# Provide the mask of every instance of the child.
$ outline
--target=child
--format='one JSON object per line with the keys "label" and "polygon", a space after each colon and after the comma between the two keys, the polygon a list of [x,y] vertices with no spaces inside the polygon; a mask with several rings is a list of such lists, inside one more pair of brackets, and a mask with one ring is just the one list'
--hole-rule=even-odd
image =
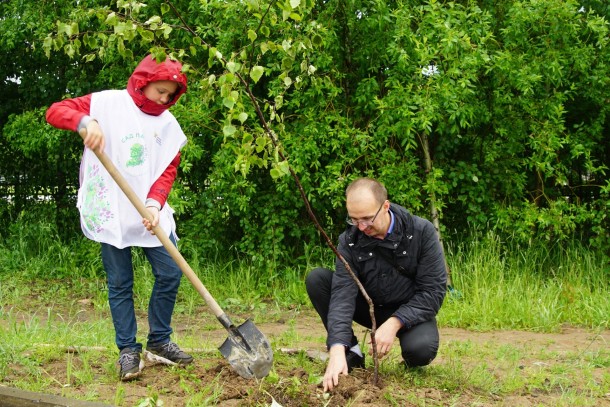
{"label": "child", "polygon": [[[168,110],[187,91],[187,78],[181,71],[183,65],[168,58],[160,64],[149,55],[140,62],[129,79],[127,89],[103,91],[55,103],[46,112],[47,122],[57,128],[75,131],[86,129],[85,148],[82,158],[77,206],[80,212],[81,228],[86,237],[101,243],[101,257],[107,277],[109,303],[116,335],[115,340],[120,352],[119,363],[121,380],[130,380],[140,375],[140,356],[143,345],[136,340],[137,329],[133,298],[133,272],[131,246],[141,247],[151,265],[155,280],[148,307],[149,332],[146,349],[155,355],[181,365],[191,363],[193,359],[170,340],[172,315],[182,274],[179,268],[157,238],[147,231],[159,224],[175,245],[177,240],[172,210],[166,201],[176,176],[180,158],[180,149],[186,144],[186,137],[176,119]],[[102,151],[106,153],[150,211],[152,223],[141,217],[98,160],[92,150]]]}

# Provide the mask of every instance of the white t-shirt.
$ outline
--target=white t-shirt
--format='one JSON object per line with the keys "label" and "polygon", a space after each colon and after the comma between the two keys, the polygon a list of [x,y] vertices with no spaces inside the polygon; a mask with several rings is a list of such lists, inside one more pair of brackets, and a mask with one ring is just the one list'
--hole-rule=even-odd
{"label": "white t-shirt", "polygon": [[[90,113],[99,123],[105,136],[105,153],[125,178],[138,197],[144,202],[152,185],[166,169],[182,147],[186,144],[186,137],[172,114],[167,110],[158,116],[145,114],[137,107],[126,90],[108,90],[92,94]],[[77,205],[81,215],[81,227],[86,237],[95,241],[109,244],[119,248],[131,246],[152,247],[161,246],[161,242],[142,225],[142,217],[120,189],[92,151],[85,147],[81,163],[80,182]],[[171,207],[166,203],[160,212],[160,225],[167,234],[175,233],[175,224]]]}

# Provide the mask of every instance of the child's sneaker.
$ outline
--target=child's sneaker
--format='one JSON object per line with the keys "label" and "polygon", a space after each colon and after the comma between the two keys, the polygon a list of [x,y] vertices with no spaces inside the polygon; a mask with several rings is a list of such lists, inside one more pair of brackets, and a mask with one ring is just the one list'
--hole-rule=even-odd
{"label": "child's sneaker", "polygon": [[173,365],[176,364],[181,365],[185,365],[189,364],[193,361],[193,357],[182,351],[178,346],[178,345],[172,342],[168,342],[157,346],[147,346],[146,350],[152,354],[152,358],[157,362]]}
{"label": "child's sneaker", "polygon": [[133,379],[139,376],[141,372],[140,365],[140,352],[132,348],[125,348],[120,351],[120,355],[119,359],[118,364],[120,368],[120,379],[123,381],[128,381]]}

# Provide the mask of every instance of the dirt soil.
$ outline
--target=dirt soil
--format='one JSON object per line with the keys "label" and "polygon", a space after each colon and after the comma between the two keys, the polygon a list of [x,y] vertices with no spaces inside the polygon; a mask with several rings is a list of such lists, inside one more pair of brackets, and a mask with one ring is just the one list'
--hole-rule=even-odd
{"label": "dirt soil", "polygon": [[[237,374],[216,349],[227,337],[227,332],[218,324],[219,329],[201,329],[202,343],[213,344],[206,349],[188,349],[196,358],[192,365],[180,372],[175,368],[162,365],[146,366],[138,379],[125,383],[108,381],[108,361],[87,361],[94,376],[104,378],[94,385],[79,386],[76,379],[67,375],[66,360],[57,360],[43,367],[46,374],[53,378],[53,384],[44,390],[48,393],[85,400],[93,394],[97,395],[96,400],[113,405],[121,392],[121,406],[155,406],[150,394],[158,394],[163,406],[185,406],[193,396],[193,389],[220,387],[222,391],[214,393],[211,402],[201,401],[202,405],[241,406],[389,406],[397,404],[387,400],[383,390],[385,380],[381,374],[377,384],[373,384],[373,367],[369,359],[366,370],[357,370],[348,376],[341,377],[338,388],[331,393],[324,394],[319,383],[310,383],[310,374],[293,362],[274,366],[277,382],[273,384],[244,379]],[[558,354],[577,354],[607,349],[610,341],[610,331],[595,333],[586,330],[567,327],[560,332],[551,334],[516,331],[471,332],[463,329],[441,328],[441,349],[433,364],[443,364],[446,360],[442,346],[453,342],[467,342],[484,347],[508,345],[515,347],[534,347]],[[323,328],[314,312],[300,311],[297,317],[271,318],[277,322],[262,323],[256,322],[256,326],[273,342],[275,356],[304,357],[319,362],[319,376],[323,375],[325,354]],[[407,383],[394,392],[401,405],[409,406],[405,399],[416,399],[419,406],[552,406],[560,404],[561,394],[534,392],[503,397],[461,390],[457,395],[443,389],[423,388],[413,384]],[[194,321],[176,315],[173,326],[177,332],[193,332]],[[0,382],[5,385],[18,382],[22,367],[12,366],[12,372]],[[66,348],[66,358],[71,357],[76,370],[82,362],[76,349]],[[606,394],[596,405],[610,406],[610,394]],[[539,363],[533,360],[519,362],[525,365]],[[274,341],[287,335],[290,339]],[[600,376],[608,377],[608,373],[600,372]],[[138,326],[147,326],[143,319]],[[356,333],[362,339],[364,331]],[[494,361],[487,361],[493,367]]]}

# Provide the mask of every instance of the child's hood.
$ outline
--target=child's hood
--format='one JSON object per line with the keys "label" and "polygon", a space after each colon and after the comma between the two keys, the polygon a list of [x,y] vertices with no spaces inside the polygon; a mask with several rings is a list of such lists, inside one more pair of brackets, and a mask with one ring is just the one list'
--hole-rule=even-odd
{"label": "child's hood", "polygon": [[[179,62],[172,60],[168,57],[163,62],[159,63],[153,59],[151,55],[147,55],[137,66],[128,81],[127,90],[138,107],[145,113],[157,116],[162,113],[177,102],[181,95],[185,93],[187,89],[187,79],[185,74],[181,72],[182,66]],[[144,95],[143,90],[149,83],[162,80],[168,80],[178,83],[179,87],[175,95],[171,101],[163,105],[151,101]]]}

